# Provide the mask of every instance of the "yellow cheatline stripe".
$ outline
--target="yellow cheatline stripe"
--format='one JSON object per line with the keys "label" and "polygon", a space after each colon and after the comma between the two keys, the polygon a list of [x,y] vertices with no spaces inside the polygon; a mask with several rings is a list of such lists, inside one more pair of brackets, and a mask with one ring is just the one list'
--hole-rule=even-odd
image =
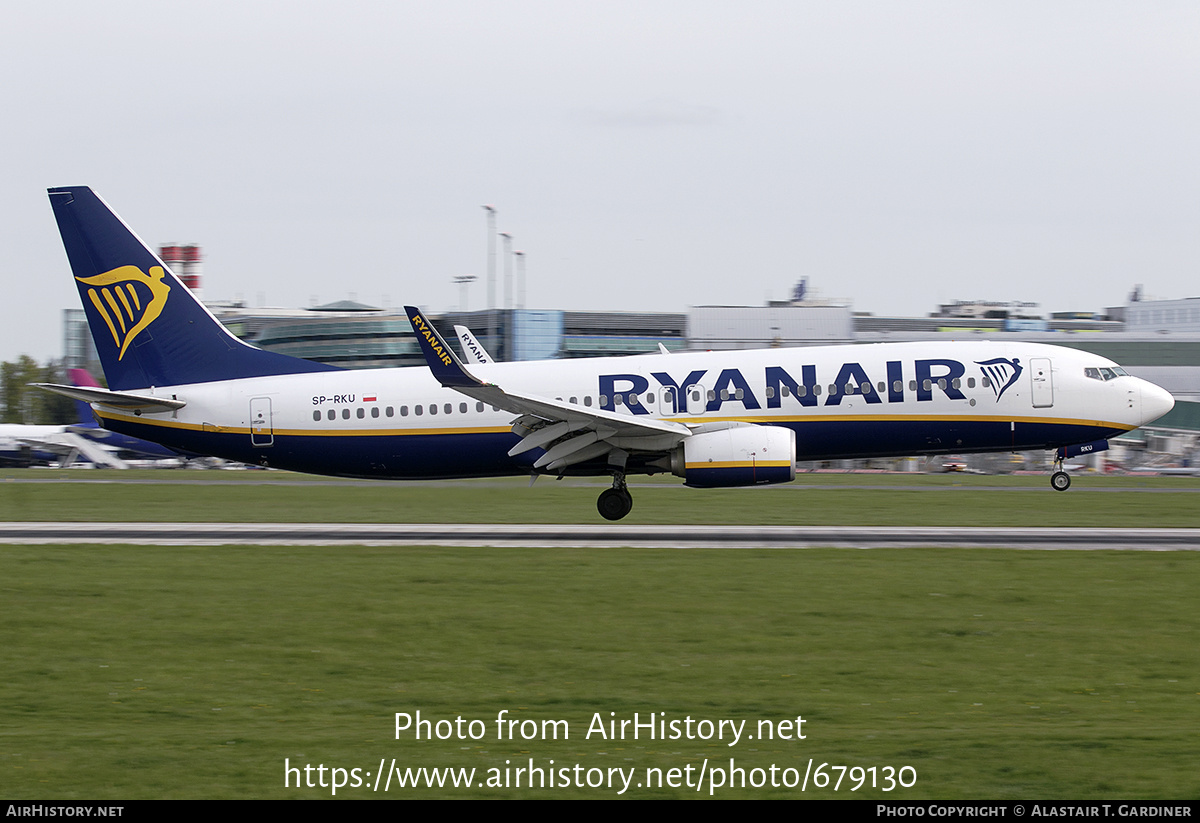
{"label": "yellow cheatline stripe", "polygon": [[[511,426],[497,426],[495,427],[471,427],[408,429],[289,429],[272,428],[271,432],[276,436],[308,436],[331,437],[335,436],[352,437],[424,435],[501,433],[511,433]],[[98,415],[104,419],[124,421],[170,429],[198,431],[232,434],[249,434],[253,430],[248,426],[216,426],[212,424],[200,424],[169,420],[163,420],[139,416],[101,411]],[[267,431],[266,427],[260,427],[259,433]]]}
{"label": "yellow cheatline stripe", "polygon": [[764,468],[775,467],[782,468],[789,467],[793,464],[788,460],[782,461],[719,461],[695,463],[686,463],[687,470],[710,468],[714,469],[733,468]]}
{"label": "yellow cheatline stripe", "polygon": [[670,417],[662,419],[682,423],[737,422],[777,425],[786,423],[841,422],[948,422],[971,423],[981,422],[1018,423],[1035,423],[1059,425],[1077,425],[1131,430],[1138,427],[1128,424],[1101,420],[995,415],[931,415],[899,414],[877,415],[835,415],[819,414],[810,416],[764,417]]}
{"label": "yellow cheatline stripe", "polygon": [[[984,418],[943,415],[833,416],[824,415],[811,417],[763,418],[665,418],[678,422],[741,422],[777,425],[783,423],[829,422],[919,422],[928,421],[951,422],[998,422],[1037,423],[1056,425],[1077,425],[1091,427],[1131,430],[1138,427],[1111,421],[1030,417],[988,417]],[[281,436],[309,436],[326,437],[349,436],[388,436],[497,433],[511,432],[510,426],[380,429],[363,428],[357,429],[289,429],[273,428],[273,434]],[[250,433],[250,427],[216,427],[211,424],[201,424],[159,419],[105,411],[96,412],[104,418],[177,429],[231,433]]]}

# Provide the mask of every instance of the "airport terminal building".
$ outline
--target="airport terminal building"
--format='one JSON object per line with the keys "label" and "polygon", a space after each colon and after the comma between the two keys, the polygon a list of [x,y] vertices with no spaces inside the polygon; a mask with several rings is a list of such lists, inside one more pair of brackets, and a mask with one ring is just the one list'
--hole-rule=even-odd
{"label": "airport terminal building", "polygon": [[[454,338],[454,325],[467,326],[496,361],[631,355],[682,350],[717,350],[938,340],[1007,339],[1064,346],[1096,353],[1169,390],[1177,400],[1175,408],[1151,427],[1133,432],[1126,443],[1191,466],[1196,455],[1200,430],[1200,298],[1142,301],[1136,291],[1127,304],[1098,314],[1071,311],[1042,318],[1035,304],[964,301],[943,305],[926,317],[887,317],[854,312],[848,302],[806,301],[774,302],[766,306],[697,306],[680,313],[642,313],[515,309],[444,313],[431,318],[446,339]],[[211,302],[206,305],[236,335],[260,348],[353,369],[424,365],[424,360],[402,309],[376,307],[348,300],[305,308],[253,308],[238,302]],[[68,366],[96,366],[81,309],[64,312],[64,347]]]}

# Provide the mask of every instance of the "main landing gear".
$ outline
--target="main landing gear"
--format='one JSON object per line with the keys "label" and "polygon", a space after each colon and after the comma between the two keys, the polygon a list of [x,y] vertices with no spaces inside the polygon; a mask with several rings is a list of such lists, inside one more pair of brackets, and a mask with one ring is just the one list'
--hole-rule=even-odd
{"label": "main landing gear", "polygon": [[613,521],[622,519],[631,511],[633,504],[632,496],[627,489],[624,472],[613,472],[613,487],[601,493],[597,502],[597,509],[601,516],[608,520]]}
{"label": "main landing gear", "polygon": [[1056,454],[1054,462],[1054,470],[1051,476],[1050,480],[1052,488],[1057,491],[1065,491],[1070,488],[1071,482],[1071,477],[1062,469],[1064,458],[1061,448]]}

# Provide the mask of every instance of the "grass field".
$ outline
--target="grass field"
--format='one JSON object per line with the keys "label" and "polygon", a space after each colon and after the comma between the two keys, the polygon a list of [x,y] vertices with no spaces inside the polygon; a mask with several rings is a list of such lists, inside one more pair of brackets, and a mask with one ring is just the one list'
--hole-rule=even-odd
{"label": "grass field", "polygon": [[[411,483],[341,481],[279,472],[112,471],[22,472],[0,472],[0,519],[34,521],[333,522],[605,523],[596,512],[595,499],[607,483],[601,480],[539,480],[531,489],[527,478]],[[1200,480],[1188,478],[1079,477],[1070,491],[1056,494],[1042,476],[1004,477],[964,475],[850,475],[802,474],[794,484],[740,489],[687,489],[675,478],[640,478],[631,486],[636,506],[624,523],[930,526],[1091,526],[1200,527]]]}
{"label": "grass field", "polygon": [[[1200,791],[1195,742],[1200,731],[1200,625],[1195,606],[1200,557],[1190,552],[1051,552],[995,550],[655,550],[252,547],[0,546],[0,663],[0,794],[10,798],[330,797],[331,788],[285,788],[285,763],[355,769],[371,783],[382,759],[403,768],[475,768],[475,782],[514,780],[516,767],[636,770],[628,796],[708,797],[709,787],[637,787],[654,768],[694,782],[702,765],[745,768],[746,777],[804,775],[807,763],[914,769],[916,785],[894,791],[840,788],[715,788],[717,797],[1072,798],[1194,798]],[[425,486],[328,485],[258,473],[170,473],[186,483],[100,484],[98,472],[78,472],[61,483],[25,483],[20,472],[0,481],[0,502],[8,519],[379,520],[438,522],[466,509],[473,521],[592,522],[597,485],[496,482]],[[1047,525],[1196,525],[1195,481],[1081,479],[1065,496],[1027,479],[816,475],[795,486],[707,494],[666,485],[638,487],[634,515],[664,523],[678,504],[678,521],[982,525],[1047,520]],[[803,716],[805,740],[608,740],[586,734],[592,719],[632,719],[633,712],[669,720],[746,720],[746,729]],[[346,786],[340,797],[616,797],[617,788],[392,788],[388,794]],[[483,739],[416,740],[409,730],[396,739],[394,714],[419,712],[428,720],[483,720]],[[570,739],[497,739],[495,718],[502,709],[520,721],[567,721]]]}

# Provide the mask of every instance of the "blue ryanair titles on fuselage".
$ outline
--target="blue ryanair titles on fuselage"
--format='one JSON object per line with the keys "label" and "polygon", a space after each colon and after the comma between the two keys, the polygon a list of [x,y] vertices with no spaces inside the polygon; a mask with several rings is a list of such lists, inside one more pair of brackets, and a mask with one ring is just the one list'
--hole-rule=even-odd
{"label": "blue ryanair titles on fuselage", "polygon": [[[937,391],[952,400],[967,400],[960,387],[967,368],[962,362],[946,358],[915,359],[907,370],[903,361],[884,362],[883,374],[872,375],[858,362],[843,363],[832,380],[818,374],[816,364],[804,364],[799,367],[766,366],[759,386],[763,387],[761,399],[740,369],[728,367],[713,375],[706,369],[694,370],[682,377],[664,372],[651,372],[649,377],[640,374],[622,373],[598,375],[601,407],[610,410],[625,404],[633,414],[651,414],[651,410],[637,400],[638,396],[650,391],[652,378],[663,393],[663,402],[678,413],[689,410],[700,411],[695,402],[703,403],[705,412],[720,411],[724,403],[735,403],[749,410],[781,408],[786,397],[804,407],[839,406],[845,397],[853,396],[868,404],[902,403],[910,392],[918,402],[932,401]],[[983,385],[993,384],[997,401],[1022,371],[1018,360],[1007,361],[1007,381],[1002,387],[990,380]],[[688,394],[701,388],[706,393],[698,398]],[[912,378],[915,386],[905,385]]]}

